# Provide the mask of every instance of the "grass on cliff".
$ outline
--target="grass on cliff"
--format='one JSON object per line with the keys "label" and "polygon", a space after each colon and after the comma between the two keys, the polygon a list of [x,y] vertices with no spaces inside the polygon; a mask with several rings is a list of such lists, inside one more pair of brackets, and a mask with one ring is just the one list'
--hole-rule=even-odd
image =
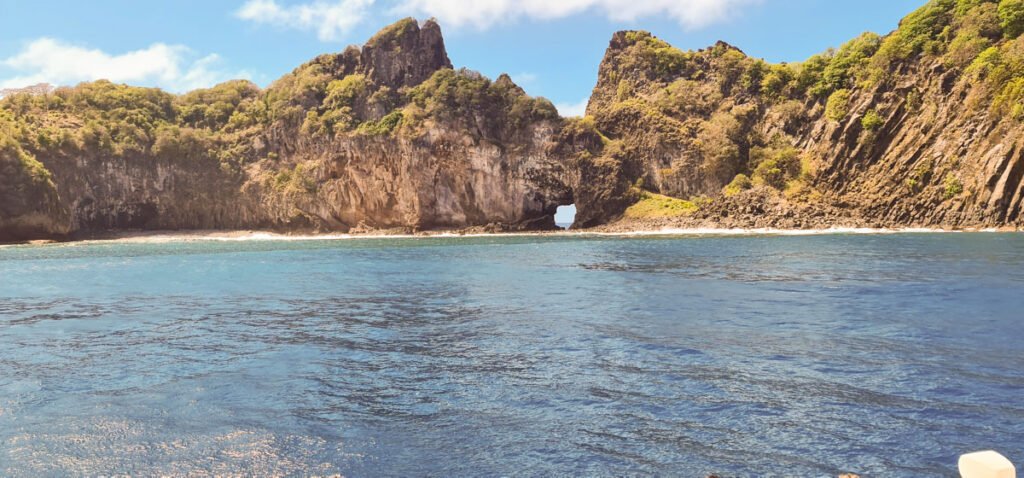
{"label": "grass on cliff", "polygon": [[688,216],[698,210],[698,206],[693,202],[662,195],[645,191],[640,192],[640,200],[625,211],[625,217],[633,219],[667,218]]}

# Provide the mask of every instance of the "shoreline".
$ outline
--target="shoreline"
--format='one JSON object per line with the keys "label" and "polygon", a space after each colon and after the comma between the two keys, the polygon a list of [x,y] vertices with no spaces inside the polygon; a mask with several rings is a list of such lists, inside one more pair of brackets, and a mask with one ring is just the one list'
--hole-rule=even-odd
{"label": "shoreline", "polygon": [[1018,233],[1023,231],[1016,228],[964,228],[960,229],[909,227],[892,228],[836,227],[808,229],[758,228],[678,228],[666,227],[659,229],[622,230],[599,228],[572,230],[505,232],[481,232],[473,230],[447,230],[393,233],[386,231],[372,231],[356,233],[289,233],[260,230],[187,230],[119,231],[80,237],[64,240],[39,240],[5,244],[1,246],[99,244],[112,243],[127,243],[131,244],[193,242],[289,242],[312,241],[400,239],[467,238],[526,237],[630,237],[682,236],[697,237],[858,235],[985,233]]}

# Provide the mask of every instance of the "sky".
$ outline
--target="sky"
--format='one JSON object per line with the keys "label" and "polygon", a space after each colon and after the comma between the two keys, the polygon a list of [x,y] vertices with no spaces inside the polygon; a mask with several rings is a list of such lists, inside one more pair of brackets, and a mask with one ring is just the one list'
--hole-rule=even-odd
{"label": "sky", "polygon": [[348,45],[362,43],[380,28],[408,15],[422,20],[436,16],[442,27],[454,66],[472,68],[492,78],[507,72],[530,94],[550,98],[565,116],[580,114],[595,82],[598,66],[611,35],[617,30],[644,29],[682,49],[699,49],[722,39],[753,56],[776,62],[793,62],[838,45],[864,31],[887,33],[896,27],[899,20],[926,0],[145,0],[35,0],[0,0],[0,88],[22,87],[42,82],[65,86],[99,78],[141,86],[157,86],[177,93],[212,85],[228,79],[245,78],[264,86],[318,54],[341,51]]}

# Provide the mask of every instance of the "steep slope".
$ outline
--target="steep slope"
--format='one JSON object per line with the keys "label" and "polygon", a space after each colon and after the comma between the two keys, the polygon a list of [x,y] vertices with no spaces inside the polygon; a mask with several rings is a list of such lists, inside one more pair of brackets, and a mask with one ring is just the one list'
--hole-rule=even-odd
{"label": "steep slope", "polygon": [[49,172],[33,157],[24,151],[13,138],[12,123],[6,118],[0,115],[0,241],[9,241],[30,238],[38,231],[51,231],[56,234],[67,233],[67,220],[63,211],[58,203],[56,189]]}
{"label": "steep slope", "polygon": [[[724,43],[696,52],[682,52],[644,32],[616,33],[602,62],[588,114],[617,151],[626,151],[611,189],[629,182],[637,208],[580,205],[600,212],[591,221],[598,224],[622,217],[632,221],[707,225],[805,227],[837,224],[970,227],[1021,225],[1024,119],[1024,40],[1019,36],[1024,15],[1020,0],[933,0],[901,22],[899,29],[884,38],[868,33],[841,47],[798,64],[767,65]],[[648,214],[644,202],[665,201],[659,194],[689,202],[674,215]]]}
{"label": "steep slope", "polygon": [[51,237],[113,229],[212,229],[271,228],[281,230],[340,231],[399,228],[408,230],[489,226],[497,229],[552,228],[554,210],[572,197],[562,181],[562,162],[552,155],[563,122],[549,101],[529,97],[505,75],[493,82],[472,71],[452,69],[438,24],[405,19],[379,32],[362,47],[316,58],[264,90],[240,80],[176,97],[158,90],[95,82],[48,92],[14,93],[0,102],[6,142],[2,162],[20,173],[3,176],[4,207],[0,220],[4,240]]}

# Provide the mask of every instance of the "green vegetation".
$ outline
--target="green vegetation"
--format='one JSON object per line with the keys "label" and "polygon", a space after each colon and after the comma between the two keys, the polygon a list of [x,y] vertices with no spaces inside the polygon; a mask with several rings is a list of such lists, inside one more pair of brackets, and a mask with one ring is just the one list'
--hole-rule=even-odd
{"label": "green vegetation", "polygon": [[861,119],[861,124],[864,129],[868,131],[874,131],[882,127],[885,123],[884,118],[873,109],[868,111],[867,111]]}
{"label": "green vegetation", "polygon": [[1024,0],[1000,0],[998,7],[998,14],[1000,21],[1000,25],[1004,32],[1006,38],[1011,39],[1019,37],[1024,31]]}
{"label": "green vegetation", "polygon": [[867,73],[871,58],[878,50],[882,43],[881,37],[874,33],[867,32],[845,44],[829,58],[828,63],[821,70],[820,77],[808,91],[815,97],[825,97],[838,90],[844,89],[853,85],[855,79],[864,79]]}
{"label": "green vegetation", "polygon": [[14,122],[0,110],[0,223],[36,211],[43,210],[49,206],[56,197],[55,187],[50,172],[32,154],[25,150],[16,138],[21,134]]}
{"label": "green vegetation", "polygon": [[698,210],[698,206],[694,202],[670,197],[645,191],[641,191],[638,193],[640,200],[625,210],[625,217],[636,219],[666,218],[687,216]]}
{"label": "green vegetation", "polygon": [[966,73],[982,84],[991,99],[990,105],[991,111],[995,114],[1012,117],[1019,120],[1024,120],[1024,37],[1019,36],[1015,39],[988,48],[979,54],[966,69]]}
{"label": "green vegetation", "polygon": [[696,142],[704,159],[704,167],[707,173],[724,181],[735,176],[744,166],[745,159],[743,154],[746,143],[745,133],[741,123],[734,115],[724,112],[718,112],[704,124],[697,136]]}
{"label": "green vegetation", "polygon": [[907,59],[919,53],[925,52],[933,54],[940,53],[942,48],[940,37],[947,32],[946,28],[953,22],[953,10],[959,0],[931,0],[925,5],[909,15],[901,21],[900,26],[895,32],[884,40],[875,59],[875,66],[885,68],[893,61]]}
{"label": "green vegetation", "polygon": [[392,49],[399,48],[401,40],[404,36],[413,34],[418,28],[418,22],[413,18],[405,18],[386,27],[377,33],[367,41],[366,45],[376,48],[383,49]]}
{"label": "green vegetation", "polygon": [[910,192],[915,194],[920,192],[923,190],[924,186],[931,178],[933,173],[934,163],[931,159],[924,161],[915,167],[910,177],[906,181],[906,185]]}
{"label": "green vegetation", "polygon": [[640,69],[644,71],[652,72],[661,78],[680,75],[685,71],[693,57],[692,53],[684,52],[655,37],[646,31],[631,31],[626,33],[626,41],[633,47],[635,54],[628,57],[634,59],[636,63],[629,63],[623,66],[629,69]]}
{"label": "green vegetation", "polygon": [[486,136],[498,137],[538,121],[555,120],[559,118],[556,107],[547,99],[530,97],[505,76],[497,81],[492,82],[476,72],[464,69],[460,70],[442,69],[433,74],[429,79],[409,91],[406,95],[408,105],[405,110],[405,125],[414,128],[428,118],[462,124],[468,121],[470,130],[478,130]]}
{"label": "green vegetation", "polygon": [[723,188],[723,194],[727,197],[735,196],[746,190],[751,189],[754,185],[751,179],[746,174],[738,174],[730,183]]}
{"label": "green vegetation", "polygon": [[373,136],[383,136],[388,135],[397,128],[403,119],[403,111],[394,111],[377,121],[368,122],[361,125],[357,131],[362,134]]}
{"label": "green vegetation", "polygon": [[268,179],[271,187],[280,192],[287,194],[299,194],[315,192],[317,188],[317,184],[307,166],[303,164],[297,164],[291,169],[282,169]]}
{"label": "green vegetation", "polygon": [[825,116],[829,119],[834,121],[841,122],[848,116],[849,112],[851,97],[851,92],[847,89],[840,89],[832,93],[829,97],[826,104]]}
{"label": "green vegetation", "polygon": [[42,163],[25,151],[15,139],[3,127],[0,131],[0,162],[5,163],[3,179],[20,181],[25,183],[19,187],[44,187],[52,184],[51,174]]}
{"label": "green vegetation", "polygon": [[238,111],[239,116],[234,119],[233,127],[247,126],[256,122],[249,119],[243,120],[241,115],[247,114],[239,111],[241,104],[246,101],[246,106],[251,107],[260,91],[256,85],[248,81],[238,80],[220,84],[209,89],[196,90],[176,98],[175,103],[179,113],[181,123],[190,127],[217,130],[225,129]]}
{"label": "green vegetation", "polygon": [[753,185],[764,185],[781,190],[785,188],[788,182],[799,178],[802,172],[802,164],[799,150],[789,145],[777,145],[766,147],[756,147],[752,149],[750,154],[753,172]]}
{"label": "green vegetation", "polygon": [[787,64],[776,64],[768,67],[768,71],[764,74],[761,81],[760,90],[761,94],[770,99],[775,100],[779,100],[793,96],[793,91],[798,75],[798,71],[793,67]]}
{"label": "green vegetation", "polygon": [[963,186],[958,177],[951,173],[949,173],[945,178],[943,182],[944,192],[944,198],[947,200],[951,199],[959,195],[964,192]]}

